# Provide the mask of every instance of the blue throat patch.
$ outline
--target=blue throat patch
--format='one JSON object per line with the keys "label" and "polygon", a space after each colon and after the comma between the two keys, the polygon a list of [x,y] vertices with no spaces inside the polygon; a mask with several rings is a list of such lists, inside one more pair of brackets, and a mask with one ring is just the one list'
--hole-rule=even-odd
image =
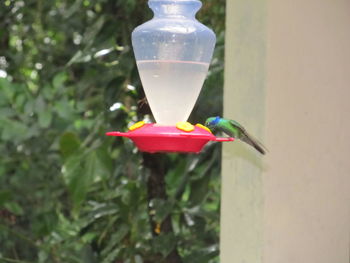
{"label": "blue throat patch", "polygon": [[213,125],[217,125],[219,122],[221,118],[219,117],[215,117],[215,119],[209,124]]}

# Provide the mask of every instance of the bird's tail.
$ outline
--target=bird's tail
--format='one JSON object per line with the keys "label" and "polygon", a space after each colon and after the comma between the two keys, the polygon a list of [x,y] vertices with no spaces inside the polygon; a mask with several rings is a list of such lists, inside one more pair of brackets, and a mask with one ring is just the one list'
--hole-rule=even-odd
{"label": "bird's tail", "polygon": [[266,147],[260,142],[245,131],[244,130],[242,138],[239,138],[243,141],[247,143],[253,147],[262,154],[265,155],[266,153]]}

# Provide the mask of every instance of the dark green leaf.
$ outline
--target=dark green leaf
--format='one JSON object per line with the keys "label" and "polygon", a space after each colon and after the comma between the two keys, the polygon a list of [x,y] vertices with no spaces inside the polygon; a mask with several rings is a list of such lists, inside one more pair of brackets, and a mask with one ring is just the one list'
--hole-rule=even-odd
{"label": "dark green leaf", "polygon": [[164,258],[173,250],[176,244],[176,239],[173,233],[164,233],[166,234],[162,234],[154,238],[153,243],[153,247],[155,251],[162,254]]}
{"label": "dark green leaf", "polygon": [[14,202],[8,202],[6,203],[5,203],[4,207],[14,214],[17,215],[22,215],[24,214],[24,210],[23,209],[18,203]]}
{"label": "dark green leaf", "polygon": [[6,190],[1,190],[0,193],[0,207],[4,207],[2,206],[7,202],[12,199],[12,193],[10,191]]}
{"label": "dark green leaf", "polygon": [[190,204],[193,206],[199,205],[200,204],[205,201],[206,196],[207,198],[208,193],[208,189],[210,181],[210,176],[206,176],[198,180],[191,182],[191,191],[189,199]]}
{"label": "dark green leaf", "polygon": [[42,111],[38,113],[39,117],[39,125],[43,128],[48,128],[50,126],[52,119],[52,115],[51,111],[47,109],[47,110]]}
{"label": "dark green leaf", "polygon": [[173,202],[164,200],[162,199],[153,199],[149,204],[152,210],[153,212],[154,210],[154,220],[157,222],[161,223],[171,212],[173,208]]}
{"label": "dark green leaf", "polygon": [[67,132],[63,134],[60,139],[60,150],[63,157],[66,158],[70,157],[70,156],[78,151],[80,147],[80,141],[78,137],[75,133],[71,132]]}

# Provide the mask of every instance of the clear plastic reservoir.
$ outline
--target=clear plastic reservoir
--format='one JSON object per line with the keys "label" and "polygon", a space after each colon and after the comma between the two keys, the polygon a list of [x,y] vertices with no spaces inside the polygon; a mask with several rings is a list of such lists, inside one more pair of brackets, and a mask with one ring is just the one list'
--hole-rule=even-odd
{"label": "clear plastic reservoir", "polygon": [[201,6],[200,0],[149,0],[149,5],[154,13],[154,18],[138,27],[134,31],[132,35],[133,47],[142,84],[156,122],[163,125],[173,125],[180,121],[186,121],[192,110],[205,80],[215,45],[216,40],[215,33],[195,19],[195,15]]}

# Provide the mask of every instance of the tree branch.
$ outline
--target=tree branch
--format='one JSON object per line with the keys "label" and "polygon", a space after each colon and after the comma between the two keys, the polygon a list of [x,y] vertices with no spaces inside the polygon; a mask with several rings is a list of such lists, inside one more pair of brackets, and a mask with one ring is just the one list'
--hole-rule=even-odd
{"label": "tree branch", "polygon": [[[144,166],[149,169],[149,176],[147,184],[148,192],[148,203],[153,199],[160,199],[167,200],[168,198],[166,191],[165,176],[166,172],[166,168],[164,164],[164,154],[155,154],[143,153]],[[172,224],[171,215],[168,215],[163,222],[155,222],[149,207],[150,222],[153,236],[157,236],[161,233],[173,233],[173,229]],[[182,260],[177,251],[176,245],[174,248],[164,261],[170,263],[182,263]]]}

